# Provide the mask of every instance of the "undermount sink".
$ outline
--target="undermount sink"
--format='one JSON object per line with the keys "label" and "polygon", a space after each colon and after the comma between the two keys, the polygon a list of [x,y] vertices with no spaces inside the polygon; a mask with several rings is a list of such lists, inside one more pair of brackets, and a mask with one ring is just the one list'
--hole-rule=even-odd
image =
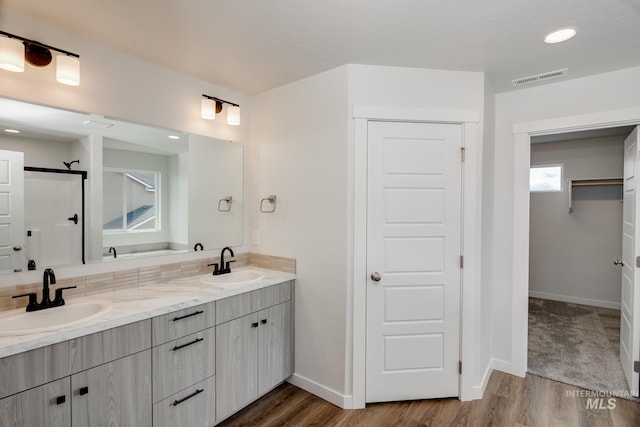
{"label": "undermount sink", "polygon": [[219,287],[226,287],[224,288],[246,285],[260,280],[265,277],[262,272],[255,270],[240,270],[229,273],[218,275],[211,275],[201,278],[200,282],[204,284],[213,285]]}
{"label": "undermount sink", "polygon": [[99,316],[108,312],[111,307],[111,303],[106,301],[96,300],[78,302],[70,301],[66,305],[32,312],[27,312],[22,309],[13,311],[16,313],[0,317],[0,336],[21,335],[52,331],[62,327],[68,326],[88,320]]}

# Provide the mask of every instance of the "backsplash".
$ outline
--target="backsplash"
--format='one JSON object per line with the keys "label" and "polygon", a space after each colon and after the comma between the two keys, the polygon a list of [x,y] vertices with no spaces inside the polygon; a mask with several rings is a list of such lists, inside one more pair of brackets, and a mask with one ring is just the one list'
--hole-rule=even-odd
{"label": "backsplash", "polygon": [[[66,299],[76,297],[89,296],[101,293],[165,282],[185,277],[212,272],[212,267],[207,265],[215,262],[219,263],[219,257],[137,268],[113,272],[59,279],[53,288],[74,286],[78,288],[66,290],[64,294]],[[292,273],[296,272],[296,260],[291,258],[277,257],[251,253],[244,253],[235,255],[236,262],[232,264],[232,268],[241,267],[251,265],[258,267]],[[0,288],[0,311],[26,307],[27,298],[12,299],[12,296],[36,291],[40,297],[42,282],[28,284],[10,286]]]}

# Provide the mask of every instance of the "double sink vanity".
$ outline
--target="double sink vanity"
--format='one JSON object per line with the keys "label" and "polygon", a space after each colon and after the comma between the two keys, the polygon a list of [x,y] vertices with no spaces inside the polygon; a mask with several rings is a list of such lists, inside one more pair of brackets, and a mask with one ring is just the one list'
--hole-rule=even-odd
{"label": "double sink vanity", "polygon": [[225,274],[192,276],[163,283],[68,300],[63,306],[26,313],[23,309],[0,313],[0,425],[4,427],[85,426],[214,426],[275,387],[293,373],[293,314],[294,274],[248,266]]}

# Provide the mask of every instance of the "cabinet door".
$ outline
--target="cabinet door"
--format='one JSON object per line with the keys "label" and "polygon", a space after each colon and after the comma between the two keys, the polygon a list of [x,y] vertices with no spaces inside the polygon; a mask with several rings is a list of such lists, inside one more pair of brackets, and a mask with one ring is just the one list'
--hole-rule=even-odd
{"label": "cabinet door", "polygon": [[257,378],[258,312],[216,326],[216,421],[221,421],[255,399],[258,395]]}
{"label": "cabinet door", "polygon": [[258,393],[261,395],[272,389],[291,375],[291,321],[290,302],[285,302],[259,312],[259,334],[258,357]]}
{"label": "cabinet door", "polygon": [[152,419],[151,384],[151,351],[147,350],[76,374],[71,377],[73,424],[85,427],[101,426],[120,427],[150,427]]}
{"label": "cabinet door", "polygon": [[0,400],[0,427],[71,427],[71,405],[69,376],[60,380],[49,383]]}

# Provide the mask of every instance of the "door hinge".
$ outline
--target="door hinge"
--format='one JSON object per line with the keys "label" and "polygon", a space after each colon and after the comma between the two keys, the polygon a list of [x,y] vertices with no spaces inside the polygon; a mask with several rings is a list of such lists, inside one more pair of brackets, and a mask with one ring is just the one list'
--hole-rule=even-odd
{"label": "door hinge", "polygon": [[462,374],[462,361],[459,361],[458,364],[458,373],[461,374]]}
{"label": "door hinge", "polygon": [[460,267],[461,269],[464,268],[464,258],[461,254],[460,256]]}
{"label": "door hinge", "polygon": [[465,162],[465,147],[461,147],[461,162]]}
{"label": "door hinge", "polygon": [[634,361],[633,368],[634,372],[639,373],[640,371],[640,361]]}

